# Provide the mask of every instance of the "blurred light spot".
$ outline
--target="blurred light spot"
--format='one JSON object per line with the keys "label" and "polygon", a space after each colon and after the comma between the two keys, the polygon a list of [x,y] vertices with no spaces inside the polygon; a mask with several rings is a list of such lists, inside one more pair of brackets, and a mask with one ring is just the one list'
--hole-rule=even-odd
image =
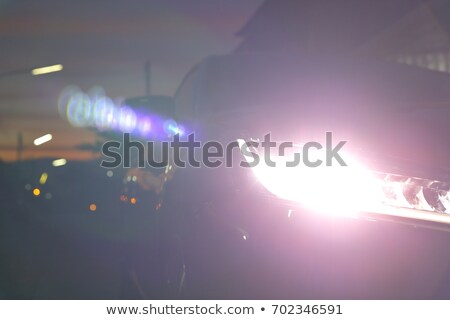
{"label": "blurred light spot", "polygon": [[161,203],[158,203],[155,208],[157,210],[159,210],[161,207]]}
{"label": "blurred light spot", "polygon": [[108,170],[106,174],[108,177],[112,177],[114,173],[112,172],[114,171]]}
{"label": "blurred light spot", "polygon": [[132,181],[135,182],[137,181],[137,177],[136,176],[132,176]]}
{"label": "blurred light spot", "polygon": [[131,176],[127,176],[126,180],[129,181],[131,181]]}
{"label": "blurred light spot", "polygon": [[41,175],[40,179],[39,181],[41,185],[42,183],[42,185],[46,183],[48,176],[49,175],[45,172],[44,171]]}
{"label": "blurred light spot", "polygon": [[164,122],[163,128],[165,133],[170,136],[175,135],[180,133],[180,131],[178,125],[174,120],[170,119]]}
{"label": "blurred light spot", "polygon": [[115,124],[115,118],[116,110],[114,105],[111,99],[105,96],[104,97],[100,97],[94,100],[92,104],[94,109],[93,114],[95,125],[98,129],[112,129]]}
{"label": "blurred light spot", "polygon": [[75,86],[68,86],[63,89],[63,90],[59,96],[58,103],[58,111],[60,115],[61,116],[65,118],[67,114],[66,112],[68,104],[72,96],[82,91],[77,87]]}
{"label": "blurred light spot", "polygon": [[30,184],[26,184],[25,187],[25,188],[27,191],[31,190],[31,185]]}
{"label": "blurred light spot", "polygon": [[139,123],[138,128],[141,135],[145,136],[150,132],[151,128],[151,122],[149,118],[143,118]]}
{"label": "blurred light spot", "polygon": [[119,125],[120,129],[124,132],[133,132],[136,127],[137,118],[136,115],[132,109],[125,107],[124,107],[120,109],[119,121]]}
{"label": "blurred light spot", "polygon": [[97,208],[96,204],[92,203],[89,205],[89,210],[92,211],[96,211],[97,209]]}
{"label": "blurred light spot", "polygon": [[120,201],[125,202],[126,202],[128,198],[127,197],[126,195],[121,195],[120,197]]}
{"label": "blurred light spot", "polygon": [[64,166],[67,162],[67,160],[63,158],[59,159],[57,159],[52,162],[52,165],[55,167]]}
{"label": "blurred light spot", "polygon": [[52,136],[51,134],[47,134],[45,135],[40,137],[34,140],[34,145],[36,145],[37,146],[47,142],[51,140],[52,140]]}
{"label": "blurred light spot", "polygon": [[41,192],[40,189],[36,188],[34,189],[33,190],[33,195],[35,196],[39,196]]}
{"label": "blurred light spot", "polygon": [[135,197],[133,197],[130,199],[130,203],[132,204],[136,204],[137,201]]}
{"label": "blurred light spot", "polygon": [[288,218],[290,218],[292,214],[292,209],[289,209],[288,212]]}
{"label": "blurred light spot", "polygon": [[55,65],[54,65],[43,67],[33,69],[31,72],[32,75],[39,75],[56,72],[63,70],[63,66],[61,64],[57,64]]}
{"label": "blurred light spot", "polygon": [[246,240],[247,240],[247,236],[245,235],[243,235],[243,239]]}
{"label": "blurred light spot", "polygon": [[66,115],[68,120],[73,126],[78,127],[82,127],[90,124],[94,121],[91,116],[92,112],[92,105],[89,96],[81,92],[77,92],[71,96],[68,102],[66,110]]}
{"label": "blurred light spot", "polygon": [[46,193],[45,195],[45,199],[50,200],[52,198],[52,194],[50,193]]}

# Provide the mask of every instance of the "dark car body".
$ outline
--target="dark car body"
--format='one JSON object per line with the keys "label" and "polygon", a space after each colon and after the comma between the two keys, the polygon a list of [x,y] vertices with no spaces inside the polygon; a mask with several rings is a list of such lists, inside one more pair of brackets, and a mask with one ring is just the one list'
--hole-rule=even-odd
{"label": "dark car body", "polygon": [[[250,168],[240,168],[209,169],[181,169],[179,173],[176,195],[168,198],[169,213],[181,213],[185,235],[183,242],[186,264],[186,297],[203,298],[267,298],[271,299],[370,298],[382,299],[395,298],[443,298],[449,295],[449,253],[448,212],[437,216],[445,218],[445,223],[435,223],[409,216],[381,215],[376,212],[361,212],[357,218],[345,218],[330,212],[322,216],[310,208],[283,200],[264,190]],[[237,139],[261,138],[268,133],[280,140],[298,142],[321,141],[326,131],[332,132],[334,139],[347,141],[346,147],[374,171],[442,181],[448,189],[450,114],[450,77],[446,74],[388,62],[320,56],[249,55],[212,56],[194,68],[181,85],[176,95],[178,120],[195,131],[202,141],[214,139],[225,143]],[[326,193],[321,201],[328,201]]]}
{"label": "dark car body", "polygon": [[[88,162],[69,161],[66,166],[53,168],[50,159],[8,164],[2,162],[1,240],[0,293],[2,298],[47,299],[165,299],[441,299],[450,297],[450,235],[447,224],[366,211],[352,217],[318,213],[314,209],[273,195],[263,187],[250,168],[175,168],[173,179],[169,180],[162,193],[142,187],[139,174],[150,175],[151,169],[130,170],[100,168],[100,159]],[[178,122],[202,141],[215,140],[224,143],[240,138],[247,139],[271,132],[276,139],[297,142],[321,139],[326,131],[332,131],[335,139],[348,141],[346,147],[374,171],[449,182],[449,127],[450,76],[394,63],[326,57],[259,55],[228,55],[208,58],[191,71],[180,86],[175,97]],[[48,182],[40,185],[39,178],[43,172],[48,173]],[[32,194],[33,188],[41,188],[39,197]],[[236,161],[242,160],[242,154],[236,152]],[[447,214],[425,213],[446,218]]]}

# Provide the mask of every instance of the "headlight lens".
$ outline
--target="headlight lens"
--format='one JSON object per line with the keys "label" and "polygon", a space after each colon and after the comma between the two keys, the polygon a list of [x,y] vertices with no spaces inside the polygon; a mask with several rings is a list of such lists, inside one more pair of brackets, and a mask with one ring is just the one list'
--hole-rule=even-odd
{"label": "headlight lens", "polygon": [[[302,165],[291,167],[285,166],[294,156],[272,156],[271,158],[277,165],[268,167],[261,154],[261,161],[251,169],[259,181],[268,191],[280,198],[294,202],[319,212],[336,215],[354,215],[360,212],[366,212],[384,214],[437,222],[450,223],[450,196],[449,185],[438,181],[424,179],[371,171],[363,166],[356,158],[344,155],[348,166],[322,166],[313,168]],[[245,161],[252,162],[254,158],[244,155]],[[244,142],[241,138],[238,142],[242,148]],[[254,148],[252,152],[259,153]]]}

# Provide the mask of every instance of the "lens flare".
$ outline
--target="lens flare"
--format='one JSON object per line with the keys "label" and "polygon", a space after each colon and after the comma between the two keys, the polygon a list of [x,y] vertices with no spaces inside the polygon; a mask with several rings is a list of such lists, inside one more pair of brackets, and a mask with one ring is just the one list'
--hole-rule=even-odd
{"label": "lens flare", "polygon": [[137,112],[126,105],[122,106],[123,98],[118,98],[114,100],[105,95],[103,88],[99,87],[95,87],[86,93],[82,92],[78,87],[70,86],[64,89],[60,95],[58,101],[58,107],[60,114],[64,116],[74,127],[94,127],[100,131],[109,130],[133,134],[145,138],[152,137],[150,138],[163,139],[177,134],[184,135],[185,129],[172,119],[162,118],[157,114]]}
{"label": "lens flare", "polygon": [[151,126],[152,127],[150,118],[146,117],[143,118],[139,120],[138,129],[141,135],[145,137],[146,136],[148,135],[151,130]]}
{"label": "lens flare", "polygon": [[131,109],[127,107],[122,107],[119,112],[119,127],[121,131],[130,133],[134,131],[136,127],[137,119],[135,112]]}
{"label": "lens flare", "polygon": [[72,95],[68,102],[67,108],[66,112],[68,121],[75,127],[84,127],[89,125],[92,123],[91,118],[92,107],[90,97],[83,93],[79,92],[73,95]]}
{"label": "lens flare", "polygon": [[172,119],[168,119],[170,120],[166,120],[163,125],[164,131],[168,136],[172,136],[178,134],[179,134],[180,131],[177,122]]}

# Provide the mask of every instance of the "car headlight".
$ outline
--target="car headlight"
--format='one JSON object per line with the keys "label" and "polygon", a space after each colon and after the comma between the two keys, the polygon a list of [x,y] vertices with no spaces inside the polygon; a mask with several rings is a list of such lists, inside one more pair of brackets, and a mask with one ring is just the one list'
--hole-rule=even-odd
{"label": "car headlight", "polygon": [[[336,215],[353,215],[364,212],[388,215],[450,224],[450,185],[443,182],[415,177],[372,171],[364,166],[356,157],[346,154],[345,159],[349,166],[331,166],[309,167],[302,165],[291,167],[285,165],[292,159],[293,155],[271,156],[276,165],[270,167],[262,160],[255,166],[251,168],[259,182],[270,192],[279,198],[293,202],[318,212]],[[254,159],[243,152],[244,159],[251,164]],[[246,143],[239,138],[238,142],[241,148]],[[256,149],[250,151],[259,154]],[[321,155],[318,149],[316,157]]]}

